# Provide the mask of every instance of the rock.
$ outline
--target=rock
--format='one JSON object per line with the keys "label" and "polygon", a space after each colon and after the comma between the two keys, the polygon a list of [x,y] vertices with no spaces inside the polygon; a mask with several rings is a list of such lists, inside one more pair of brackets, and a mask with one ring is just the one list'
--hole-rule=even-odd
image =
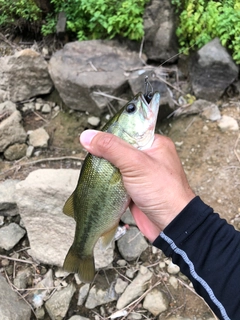
{"label": "rock", "polygon": [[76,315],[73,316],[67,320],[89,320],[91,319],[82,316]]}
{"label": "rock", "polygon": [[[35,260],[45,264],[62,266],[66,255],[73,241],[75,228],[75,220],[62,213],[62,209],[66,200],[76,187],[79,175],[79,170],[65,169],[42,169],[31,172],[27,178],[17,184],[16,197],[19,211],[27,231],[31,249],[29,252]],[[113,260],[113,247],[109,246],[105,251],[102,252],[100,240],[94,250],[95,262],[96,268],[102,268],[108,266]]]}
{"label": "rock", "polygon": [[39,282],[37,284],[34,291],[32,291],[30,298],[31,298],[31,302],[35,308],[39,308],[43,305],[44,301],[48,298],[52,290],[47,288],[52,288],[54,284],[53,281],[53,273],[51,269],[49,269],[49,270],[45,275],[43,279]]}
{"label": "rock", "polygon": [[51,106],[48,104],[44,104],[42,107],[41,112],[45,114],[47,114],[51,112]]}
{"label": "rock", "polygon": [[0,214],[0,226],[4,225],[4,216],[1,216]]}
{"label": "rock", "polygon": [[82,286],[79,291],[78,301],[77,304],[78,306],[83,305],[86,299],[90,288],[90,284],[86,284]]}
{"label": "rock", "polygon": [[204,99],[211,101],[216,101],[221,97],[225,90],[238,76],[239,69],[233,61],[231,55],[227,51],[221,44],[218,38],[215,38],[200,49],[192,58],[190,66],[190,77],[193,90],[196,97]]}
{"label": "rock", "polygon": [[115,291],[114,292],[115,275],[107,274],[106,276],[104,275],[105,276],[98,275],[95,280],[95,283],[90,290],[85,304],[85,308],[92,309],[98,306],[117,300],[117,295]]}
{"label": "rock", "polygon": [[174,289],[177,290],[178,289],[178,285],[179,283],[177,278],[173,276],[170,276],[168,282],[169,280],[169,282]]}
{"label": "rock", "polygon": [[170,262],[167,268],[168,273],[172,274],[176,274],[180,272],[180,270],[179,266],[171,262]]}
{"label": "rock", "polygon": [[26,154],[27,149],[27,145],[25,144],[16,143],[16,144],[9,146],[4,152],[4,156],[7,160],[12,161],[17,160],[23,158]]}
{"label": "rock", "polygon": [[131,213],[129,208],[127,208],[126,212],[122,215],[121,220],[123,222],[128,225],[131,225],[136,226],[136,223]]}
{"label": "rock", "polygon": [[17,110],[14,111],[14,107],[12,103],[9,102],[8,104],[4,103],[0,105],[0,114],[4,112],[9,114],[8,115],[8,116],[0,122],[0,152],[2,152],[9,146],[15,143],[24,143],[26,139],[27,135],[21,124],[22,117],[19,111]]}
{"label": "rock", "polygon": [[89,41],[78,41],[66,44],[63,49],[54,53],[49,62],[49,71],[55,86],[65,104],[72,109],[84,111],[98,115],[102,113],[109,100],[110,99],[94,93],[99,90],[111,95],[119,96],[127,84],[127,78],[124,72],[134,67],[139,67],[143,65],[140,60],[137,52],[130,52],[118,45],[117,42],[97,40],[91,40]]}
{"label": "rock", "polygon": [[201,114],[202,118],[205,119],[212,121],[216,121],[220,119],[221,119],[221,114],[219,109],[217,105],[213,104],[208,108],[205,108]]}
{"label": "rock", "polygon": [[146,296],[144,300],[143,305],[144,309],[148,310],[149,311],[155,316],[159,315],[159,314],[168,309],[168,305],[169,303],[165,295],[161,291],[156,288],[155,288],[149,292]]}
{"label": "rock", "polygon": [[4,278],[0,275],[0,319],[9,320],[30,320],[31,314],[31,309],[29,305],[21,299],[19,299],[19,295],[15,292],[12,289],[8,284]]}
{"label": "rock", "polygon": [[118,278],[116,283],[115,286],[115,291],[118,295],[119,294],[123,293],[126,288],[128,284],[128,282],[121,280],[123,279]]}
{"label": "rock", "polygon": [[218,122],[218,127],[219,127],[221,131],[237,131],[239,130],[239,126],[237,120],[229,116],[225,115],[223,115],[221,119]]}
{"label": "rock", "polygon": [[35,96],[49,93],[53,87],[52,82],[48,72],[48,64],[40,54],[33,50],[29,49],[26,49],[21,51],[16,52],[13,56],[5,56],[0,58],[0,89],[5,92],[9,100],[15,102],[29,99]]}
{"label": "rock", "polygon": [[1,114],[6,111],[10,111],[8,112],[12,113],[17,110],[16,104],[11,101],[5,101],[1,103],[0,104],[0,114]]}
{"label": "rock", "polygon": [[30,146],[27,147],[26,154],[27,158],[29,158],[33,155],[34,149],[34,147],[30,145]]}
{"label": "rock", "polygon": [[37,111],[41,111],[41,109],[43,105],[43,103],[41,102],[36,102],[35,105],[35,110]]}
{"label": "rock", "polygon": [[42,127],[32,131],[31,132],[29,135],[29,144],[33,146],[34,147],[39,147],[46,148],[48,145],[49,136],[45,129]]}
{"label": "rock", "polygon": [[138,274],[134,280],[129,284],[123,293],[118,300],[117,305],[117,309],[121,309],[123,308],[135,299],[139,297],[144,293],[148,286],[149,281],[152,277],[152,272],[150,271],[146,268],[142,266]]}
{"label": "rock", "polygon": [[52,320],[60,320],[64,318],[68,310],[70,302],[75,291],[77,290],[75,288],[73,284],[69,285],[65,288],[60,291],[56,291],[49,299],[45,304],[46,309],[49,315]]}
{"label": "rock", "polygon": [[175,33],[176,29],[176,23],[175,21],[176,17],[173,6],[170,0],[158,1],[160,0],[154,0],[145,8],[144,19],[144,51],[147,55],[148,59],[158,61],[168,61],[172,62],[176,61],[178,52],[178,45],[177,38]]}
{"label": "rock", "polygon": [[16,186],[19,181],[20,180],[6,180],[2,182],[0,182],[0,215],[9,216],[13,216],[17,215],[19,211],[18,210],[16,202],[15,194],[16,190]]}
{"label": "rock", "polygon": [[32,270],[29,268],[25,268],[25,269],[18,271],[17,275],[16,276],[13,281],[15,286],[19,289],[23,289],[27,288],[27,284],[28,286],[30,279],[31,281]]}
{"label": "rock", "polygon": [[90,117],[89,117],[87,121],[88,121],[88,123],[94,127],[96,127],[100,124],[100,120],[101,121],[99,117],[92,116]]}
{"label": "rock", "polygon": [[129,229],[124,236],[117,241],[118,248],[120,253],[123,257],[124,259],[128,261],[132,261],[139,257],[143,251],[147,249],[148,245],[147,241],[145,239],[137,227],[130,227]]}
{"label": "rock", "polygon": [[35,107],[35,104],[32,102],[27,102],[29,103],[24,103],[24,107],[23,105],[22,111],[25,112],[30,111],[28,110],[34,111]]}
{"label": "rock", "polygon": [[11,249],[19,242],[21,238],[25,235],[26,231],[19,226],[18,224],[14,223],[10,223],[10,224],[1,228],[0,229],[0,248],[2,248],[6,250],[10,250]]}

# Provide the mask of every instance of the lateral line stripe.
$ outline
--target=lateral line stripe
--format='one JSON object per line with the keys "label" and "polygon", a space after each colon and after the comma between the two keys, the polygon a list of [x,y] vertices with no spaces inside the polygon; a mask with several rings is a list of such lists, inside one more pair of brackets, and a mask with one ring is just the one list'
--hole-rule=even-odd
{"label": "lateral line stripe", "polygon": [[172,239],[167,236],[164,232],[160,232],[160,237],[167,242],[175,253],[181,256],[184,261],[189,267],[190,273],[195,280],[199,282],[206,291],[208,294],[213,303],[217,306],[224,320],[231,320],[228,316],[224,307],[221,302],[217,299],[212,289],[211,288],[204,279],[199,276],[195,270],[194,266],[190,259],[188,257],[186,253],[186,252],[181,249],[178,248]]}

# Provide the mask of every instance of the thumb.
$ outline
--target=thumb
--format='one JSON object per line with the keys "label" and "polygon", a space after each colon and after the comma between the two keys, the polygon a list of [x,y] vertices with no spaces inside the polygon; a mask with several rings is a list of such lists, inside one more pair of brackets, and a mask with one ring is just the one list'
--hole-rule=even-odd
{"label": "thumb", "polygon": [[[136,158],[136,153],[138,150],[125,141],[114,135],[109,133],[93,130],[86,130],[80,135],[80,140],[81,144],[85,147],[88,152],[96,156],[106,159],[114,165],[121,170],[123,168],[127,165],[132,158]],[[122,155],[128,155],[126,156]]]}

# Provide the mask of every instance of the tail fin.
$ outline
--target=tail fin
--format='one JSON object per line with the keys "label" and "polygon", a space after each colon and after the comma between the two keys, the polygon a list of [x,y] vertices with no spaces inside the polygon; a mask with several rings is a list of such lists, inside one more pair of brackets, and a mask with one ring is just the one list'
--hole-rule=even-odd
{"label": "tail fin", "polygon": [[92,282],[94,278],[95,274],[95,268],[93,255],[86,256],[81,258],[71,246],[63,264],[63,269],[69,272],[74,273],[78,273],[81,281],[86,282]]}

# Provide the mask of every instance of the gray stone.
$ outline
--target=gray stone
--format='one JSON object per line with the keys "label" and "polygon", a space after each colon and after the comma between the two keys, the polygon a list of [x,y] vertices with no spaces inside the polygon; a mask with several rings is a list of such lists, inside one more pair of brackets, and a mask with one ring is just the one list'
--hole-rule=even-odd
{"label": "gray stone", "polygon": [[176,274],[180,272],[180,270],[179,266],[171,262],[170,262],[167,268],[168,273],[172,274]]}
{"label": "gray stone", "polygon": [[82,316],[76,315],[73,316],[67,320],[89,320],[91,319]]}
{"label": "gray stone", "polygon": [[150,271],[145,267],[141,266],[140,270],[138,274],[134,280],[129,284],[123,293],[118,300],[117,305],[117,309],[121,309],[123,308],[135,299],[141,296],[145,291],[148,288],[149,282],[152,277],[152,272]]}
{"label": "gray stone", "polygon": [[48,64],[40,54],[33,50],[29,49],[26,49],[21,51],[16,52],[13,56],[6,56],[0,58],[0,90],[5,92],[9,100],[15,102],[29,99],[30,98],[42,94],[46,94],[50,92],[52,88],[52,82],[48,72]]}
{"label": "gray stone", "polygon": [[[52,265],[62,266],[66,255],[73,241],[75,228],[75,220],[62,213],[62,209],[66,200],[76,187],[79,175],[79,170],[65,169],[42,169],[31,172],[27,178],[17,184],[16,197],[19,211],[27,231],[31,249],[29,252],[36,261]],[[113,247],[109,246],[105,251],[101,250],[101,241],[97,242],[94,251],[96,269],[108,266],[113,260]]]}
{"label": "gray stone", "polygon": [[90,284],[85,284],[79,289],[79,293],[77,305],[83,305],[86,299],[90,288]]}
{"label": "gray stone", "polygon": [[47,114],[51,112],[51,106],[48,104],[44,104],[42,107],[41,112]]}
{"label": "gray stone", "polygon": [[46,309],[49,315],[52,320],[62,320],[65,316],[67,312],[73,295],[76,290],[74,286],[74,285],[71,284],[65,288],[60,291],[56,291],[47,301],[45,304]]}
{"label": "gray stone", "polygon": [[37,111],[41,111],[41,109],[43,105],[43,103],[37,102],[35,104],[35,110]]}
{"label": "gray stone", "polygon": [[0,104],[0,114],[1,114],[6,111],[10,111],[8,112],[12,113],[17,110],[16,104],[11,101],[5,101],[1,103]]}
{"label": "gray stone", "polygon": [[8,284],[4,278],[0,275],[0,319],[5,320],[30,320],[31,314],[31,310],[30,306],[21,299],[19,299],[19,295],[15,292],[12,289]]}
{"label": "gray stone", "polygon": [[131,52],[126,50],[116,42],[110,41],[92,40],[90,41],[79,41],[66,44],[63,49],[54,53],[49,62],[49,71],[55,86],[65,104],[72,109],[84,111],[98,115],[104,111],[109,99],[96,94],[93,92],[101,91],[111,95],[118,96],[125,89],[127,82],[127,78],[124,72],[134,67],[138,67],[142,66],[142,61],[140,60],[137,52]]}
{"label": "gray stone", "polygon": [[25,268],[25,269],[18,271],[16,277],[14,279],[14,285],[19,289],[23,289],[27,288],[27,284],[28,285],[31,278],[32,272],[30,268]]}
{"label": "gray stone", "polygon": [[29,137],[29,144],[33,146],[34,147],[39,147],[46,148],[48,145],[49,136],[45,129],[41,127],[42,128],[39,128],[30,132]]}
{"label": "gray stone", "polygon": [[0,226],[4,225],[4,216],[1,216],[0,214]]}
{"label": "gray stone", "polygon": [[200,49],[192,58],[190,69],[190,77],[193,90],[196,97],[204,99],[211,101],[217,101],[222,95],[226,89],[238,76],[239,69],[233,61],[231,55],[227,51],[221,44],[218,38],[215,38]]}
{"label": "gray stone", "polygon": [[165,311],[168,309],[168,305],[169,303],[165,294],[156,288],[155,288],[149,292],[146,296],[144,300],[143,305],[144,309],[145,309],[149,311],[155,316],[156,316]]}
{"label": "gray stone", "polygon": [[165,0],[161,1],[157,0],[154,0],[146,7],[144,15],[144,29],[145,33],[144,38],[144,51],[149,59],[159,61],[168,61],[172,62],[176,61],[178,52],[178,44],[176,34],[176,16],[173,5],[172,5],[170,0]]}
{"label": "gray stone", "polygon": [[232,117],[225,115],[224,114],[220,120],[219,119],[218,126],[221,130],[222,131],[237,131],[239,130],[239,126],[237,120]]}
{"label": "gray stone", "polygon": [[27,145],[25,144],[16,143],[16,144],[9,146],[4,152],[4,156],[7,160],[12,161],[17,160],[23,158],[26,154],[27,149]]}
{"label": "gray stone", "polygon": [[123,293],[126,288],[128,284],[128,282],[121,280],[123,279],[118,278],[116,283],[115,286],[115,291],[118,295],[119,294]]}
{"label": "gray stone", "polygon": [[26,155],[29,159],[33,154],[34,150],[34,147],[30,145],[31,146],[28,146],[26,151]]}
{"label": "gray stone", "polygon": [[186,116],[194,114],[201,114],[202,117],[209,120],[214,121],[218,120],[221,118],[221,114],[217,105],[212,102],[205,100],[201,99],[197,99],[199,100],[194,101],[190,106],[178,108],[174,113],[174,116]]}
{"label": "gray stone", "polygon": [[48,269],[50,270],[45,274],[43,279],[39,282],[37,284],[35,287],[35,290],[30,293],[31,297],[30,295],[31,302],[36,309],[40,308],[43,304],[44,302],[49,296],[51,292],[51,289],[48,288],[52,288],[54,284],[53,281],[53,274],[52,269]]}
{"label": "gray stone", "polygon": [[16,202],[15,194],[16,190],[16,186],[19,181],[20,180],[9,180],[11,179],[0,182],[0,214],[6,216],[14,216],[18,214],[18,210]]}
{"label": "gray stone", "polygon": [[22,118],[20,112],[16,110],[17,111],[10,111],[9,115],[7,118],[0,122],[0,152],[3,152],[8,146],[13,144],[16,143],[24,143],[26,139],[27,135],[25,131],[22,126],[21,122]]}
{"label": "gray stone", "polygon": [[136,226],[136,223],[131,213],[129,208],[127,208],[126,212],[122,215],[121,220],[123,222],[128,225],[132,225]]}
{"label": "gray stone", "polygon": [[124,259],[128,261],[132,261],[139,257],[143,251],[147,249],[148,245],[147,241],[145,239],[137,227],[131,227],[127,230],[126,234],[117,241],[118,248],[120,253],[123,257]]}
{"label": "gray stone", "polygon": [[101,121],[99,117],[92,116],[90,117],[89,117],[87,121],[88,121],[88,123],[94,127],[96,127],[100,124],[100,120]]}
{"label": "gray stone", "polygon": [[15,223],[12,223],[7,226],[2,226],[4,227],[0,228],[0,248],[2,248],[6,250],[10,250],[11,249],[19,242],[21,238],[25,235],[26,231],[19,226],[19,225]]}

